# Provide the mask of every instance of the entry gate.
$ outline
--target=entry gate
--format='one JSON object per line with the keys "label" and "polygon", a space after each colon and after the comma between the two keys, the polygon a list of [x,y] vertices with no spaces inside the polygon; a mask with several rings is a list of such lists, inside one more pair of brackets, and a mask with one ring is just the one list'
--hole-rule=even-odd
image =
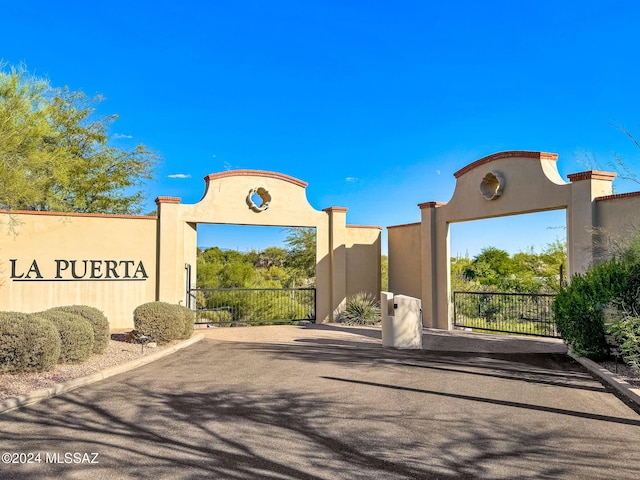
{"label": "entry gate", "polygon": [[491,331],[515,334],[560,338],[553,316],[552,305],[555,298],[554,294],[527,294],[484,292],[454,292],[453,296],[454,314],[454,326],[483,331]]}
{"label": "entry gate", "polygon": [[205,325],[229,326],[242,325],[263,325],[293,323],[304,321],[315,323],[316,319],[316,288],[255,289],[243,288],[221,289],[196,288],[188,290],[187,305],[196,311],[196,324]]}

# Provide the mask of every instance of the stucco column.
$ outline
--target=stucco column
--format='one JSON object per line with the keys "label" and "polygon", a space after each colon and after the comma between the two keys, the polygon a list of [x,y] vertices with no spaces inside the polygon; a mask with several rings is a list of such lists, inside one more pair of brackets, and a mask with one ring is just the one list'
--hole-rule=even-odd
{"label": "stucco column", "polygon": [[171,303],[179,303],[181,299],[184,303],[186,296],[184,289],[184,265],[183,256],[177,254],[183,251],[183,234],[178,231],[181,224],[178,220],[180,198],[172,197],[159,197],[155,200],[158,207],[157,260],[157,277],[156,300]]}
{"label": "stucco column", "polygon": [[[444,229],[437,223],[437,208],[446,204],[439,202],[427,202],[418,205],[421,210],[421,260],[422,264],[421,275],[422,305],[423,325],[428,328],[435,328],[448,329],[448,300],[447,296],[448,288],[448,273],[446,243],[447,233],[446,223]],[[444,245],[441,238],[444,234],[445,241]]]}
{"label": "stucco column", "polygon": [[332,311],[331,304],[332,300],[331,289],[331,259],[329,242],[330,238],[329,231],[329,219],[326,217],[326,221],[319,223],[316,227],[316,323],[324,323],[332,320]]}
{"label": "stucco column", "polygon": [[569,276],[585,272],[594,261],[596,228],[597,224],[595,198],[612,194],[612,183],[616,173],[596,171],[592,170],[568,175],[571,185],[571,201],[567,211],[567,252],[568,272]]}
{"label": "stucco column", "polygon": [[335,312],[345,304],[347,291],[346,262],[346,213],[348,209],[343,207],[330,207],[322,210],[329,215],[329,250],[330,268],[331,316],[330,316],[332,322],[335,318]]}

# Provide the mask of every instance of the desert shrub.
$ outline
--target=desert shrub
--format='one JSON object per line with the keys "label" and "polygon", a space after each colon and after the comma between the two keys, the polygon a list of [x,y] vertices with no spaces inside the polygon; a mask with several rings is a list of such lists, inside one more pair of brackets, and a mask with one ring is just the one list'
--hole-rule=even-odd
{"label": "desert shrub", "polygon": [[372,294],[365,292],[360,292],[347,299],[344,309],[340,316],[342,323],[353,325],[371,325],[381,322],[381,311],[379,303]]}
{"label": "desert shrub", "polygon": [[90,322],[94,333],[94,340],[93,353],[98,354],[103,353],[106,349],[109,343],[110,338],[109,323],[104,313],[96,308],[84,305],[73,305],[69,306],[56,307],[50,310],[57,311],[62,311],[78,315]]}
{"label": "desert shrub", "polygon": [[193,333],[195,322],[195,312],[189,308],[184,306],[178,306],[181,311],[183,315],[183,319],[178,339],[187,339],[191,337]]}
{"label": "desert shrub", "polygon": [[618,347],[623,361],[630,366],[640,370],[640,317],[636,316],[627,316],[621,320],[612,324],[607,327],[607,331],[613,338]]}
{"label": "desert shrub", "polygon": [[607,346],[605,338],[605,310],[610,304],[622,308],[631,305],[636,301],[629,290],[631,273],[637,271],[640,279],[640,271],[636,266],[614,258],[592,268],[583,275],[578,274],[572,277],[570,285],[560,291],[555,300],[553,306],[554,315],[558,331],[572,349],[578,354],[595,360],[603,358],[607,353]]}
{"label": "desert shrub", "polygon": [[57,329],[51,321],[40,318],[34,318],[28,314],[13,312],[0,312],[0,373],[14,373],[34,371],[49,371],[57,364],[61,347],[61,341]]}
{"label": "desert shrub", "polygon": [[60,355],[58,361],[60,363],[79,363],[88,359],[91,355],[93,351],[94,341],[94,334],[93,329],[89,321],[78,315],[62,311],[49,310],[31,315],[34,317],[43,318],[52,322],[58,331],[61,343]]}
{"label": "desert shrub", "polygon": [[184,334],[185,316],[181,306],[157,301],[140,305],[134,311],[134,328],[141,334],[160,344],[168,342],[180,338]]}
{"label": "desert shrub", "polygon": [[233,320],[233,316],[230,310],[219,310],[217,311],[202,311],[198,312],[198,321],[203,322],[210,322],[218,326],[222,326],[227,327],[232,325]]}

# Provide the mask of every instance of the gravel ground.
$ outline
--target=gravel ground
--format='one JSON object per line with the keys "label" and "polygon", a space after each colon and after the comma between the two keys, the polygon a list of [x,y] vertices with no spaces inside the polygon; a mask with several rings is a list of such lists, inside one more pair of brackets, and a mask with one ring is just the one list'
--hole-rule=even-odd
{"label": "gravel ground", "polygon": [[140,344],[129,343],[124,340],[124,334],[113,334],[105,353],[91,356],[87,361],[80,364],[59,364],[53,370],[46,372],[41,372],[14,374],[0,374],[0,400],[21,396],[35,390],[52,387],[60,383],[98,372],[106,368],[118,365],[158,351],[173,345],[176,341],[156,348],[145,347],[143,352]]}
{"label": "gravel ground", "polygon": [[613,361],[606,361],[598,362],[598,364],[610,371],[614,373],[623,380],[627,381],[631,385],[637,388],[640,388],[640,371],[635,370],[624,364],[620,361],[616,362],[612,360]]}

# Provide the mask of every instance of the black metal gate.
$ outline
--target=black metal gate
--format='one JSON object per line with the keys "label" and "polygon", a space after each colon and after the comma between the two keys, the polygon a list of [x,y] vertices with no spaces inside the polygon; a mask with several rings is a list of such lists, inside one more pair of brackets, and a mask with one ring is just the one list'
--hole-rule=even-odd
{"label": "black metal gate", "polygon": [[523,335],[528,335],[550,337],[560,337],[557,331],[552,309],[552,305],[555,297],[553,294],[530,294],[479,292],[454,292],[453,296],[454,316],[453,322],[455,327],[462,327],[482,331],[492,331]]}
{"label": "black metal gate", "polygon": [[223,326],[246,325],[263,325],[293,323],[304,321],[315,323],[316,317],[316,288],[253,289],[243,288],[221,289],[196,288],[188,290],[187,299],[187,306],[195,310],[196,314],[196,324],[201,324]]}

